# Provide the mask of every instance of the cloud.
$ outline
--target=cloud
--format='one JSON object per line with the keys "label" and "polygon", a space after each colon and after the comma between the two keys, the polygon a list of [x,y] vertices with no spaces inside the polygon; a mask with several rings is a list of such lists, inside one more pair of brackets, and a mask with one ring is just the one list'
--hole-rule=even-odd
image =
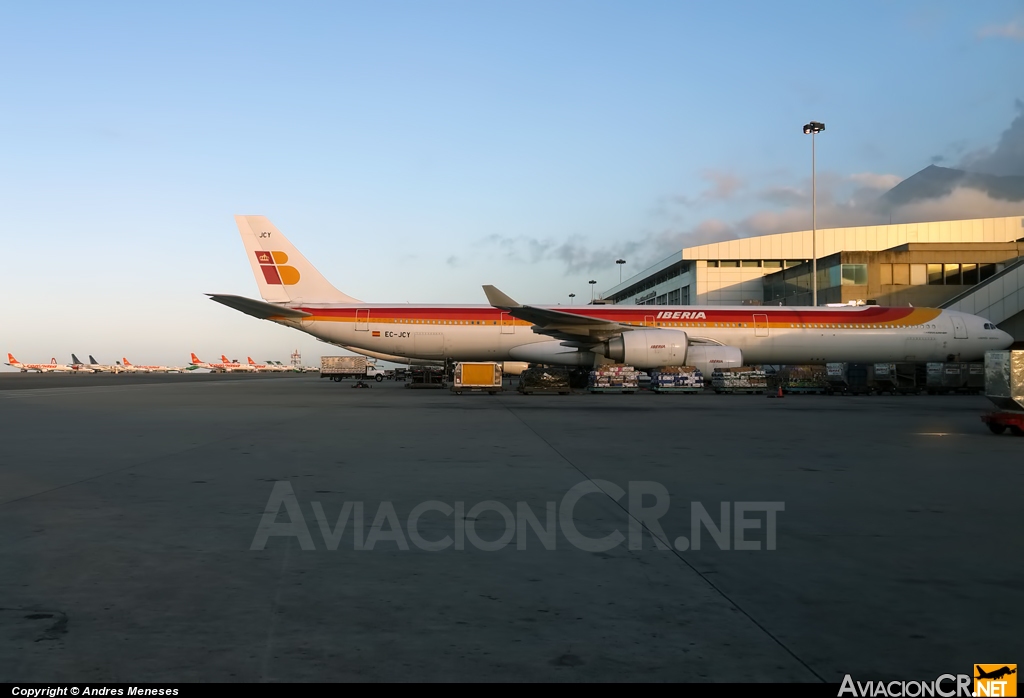
{"label": "cloud", "polygon": [[[770,206],[731,222],[712,216],[687,225],[681,217],[660,206],[656,213],[661,223],[630,239],[595,246],[592,239],[577,235],[561,242],[528,237],[488,236],[484,242],[498,247],[508,262],[531,264],[547,261],[559,261],[567,275],[595,272],[608,269],[612,259],[625,258],[633,271],[642,269],[681,249],[737,238],[808,229],[811,225],[811,183],[809,178],[792,185],[774,185],[740,196],[738,192],[747,187],[739,176],[710,170],[701,174],[712,185],[695,198],[672,197],[689,205],[726,199],[764,202]],[[882,222],[883,215],[869,208],[880,194],[901,180],[896,174],[862,173],[846,176],[823,171],[817,175],[817,218],[819,227],[834,227]]]}
{"label": "cloud", "polygon": [[994,148],[975,151],[964,156],[961,162],[960,167],[969,171],[995,175],[1024,175],[1024,102],[1017,98],[1015,105],[1018,113],[1016,117],[1008,128],[1002,133],[998,142]]}
{"label": "cloud", "polygon": [[857,173],[849,176],[850,180],[867,188],[875,190],[887,191],[901,182],[902,178],[893,174]]}
{"label": "cloud", "polygon": [[963,219],[1012,216],[1024,214],[1024,202],[996,199],[977,189],[965,187],[958,187],[949,194],[940,198],[912,202],[896,209],[893,216],[893,222],[920,222]]}
{"label": "cloud", "polygon": [[[787,182],[783,173],[771,173],[771,184],[756,189],[740,174],[708,168],[699,175],[708,185],[695,196],[683,194],[660,198],[647,227],[624,239],[598,245],[590,238],[575,236],[564,240],[491,236],[483,241],[498,247],[508,261],[528,264],[557,261],[568,275],[606,271],[616,258],[626,258],[630,270],[639,271],[684,248],[741,238],[805,230],[811,228],[812,190],[810,178]],[[861,172],[846,175],[827,171],[818,173],[816,185],[816,227],[828,228],[1020,215],[1024,214],[1024,201],[1012,201],[1013,196],[997,199],[981,189],[982,178],[965,176],[950,189],[942,189],[942,194],[897,205],[879,198],[902,182],[902,177],[891,173]],[[1024,174],[1024,102],[1016,100],[1018,115],[1001,135],[995,147],[964,155],[965,141],[951,142],[945,151],[963,159],[975,171],[999,175]],[[712,205],[728,201],[730,208],[751,211],[731,221],[716,217],[699,218],[702,206]],[[931,161],[941,161],[948,156],[936,155]],[[991,188],[997,196],[1003,190]]]}
{"label": "cloud", "polygon": [[683,195],[676,195],[668,198],[672,203],[685,206],[695,206],[717,202],[727,201],[736,197],[746,185],[744,179],[733,173],[715,169],[705,169],[700,173],[700,177],[711,185],[694,197]]}
{"label": "cloud", "polygon": [[994,24],[983,27],[977,32],[978,38],[1004,38],[1016,41],[1024,41],[1024,22],[1018,19],[1014,19],[1004,24]]}

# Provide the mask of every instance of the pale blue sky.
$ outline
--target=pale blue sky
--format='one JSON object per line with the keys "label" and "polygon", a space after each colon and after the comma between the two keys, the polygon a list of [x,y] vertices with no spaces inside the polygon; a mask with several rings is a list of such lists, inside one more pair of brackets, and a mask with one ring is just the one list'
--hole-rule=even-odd
{"label": "pale blue sky", "polygon": [[819,195],[849,198],[854,175],[907,177],[939,157],[950,166],[970,152],[993,147],[1016,115],[1015,99],[1024,98],[1024,6],[1019,2],[704,3],[690,2],[518,2],[140,3],[8,3],[0,7],[0,208],[4,222],[5,271],[0,289],[0,348],[30,362],[94,353],[100,361],[184,362],[189,354],[282,359],[298,346],[310,363],[330,348],[294,331],[254,320],[206,300],[204,291],[258,296],[232,217],[238,213],[267,215],[340,290],[376,302],[485,302],[479,285],[492,282],[523,302],[555,303],[588,298],[590,277],[604,290],[618,281],[615,256],[627,255],[627,275],[710,228],[760,233],[746,224],[765,210],[803,217],[773,193],[806,191],[811,147],[799,127],[810,118],[827,123],[818,148]]}

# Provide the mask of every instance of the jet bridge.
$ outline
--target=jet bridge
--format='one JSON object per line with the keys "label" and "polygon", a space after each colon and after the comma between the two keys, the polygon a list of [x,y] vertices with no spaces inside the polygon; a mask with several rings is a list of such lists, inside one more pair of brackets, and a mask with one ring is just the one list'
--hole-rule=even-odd
{"label": "jet bridge", "polygon": [[941,307],[945,309],[964,312],[986,318],[1013,336],[1019,342],[1024,340],[1024,257],[1019,257],[1012,261],[1000,272],[945,302]]}

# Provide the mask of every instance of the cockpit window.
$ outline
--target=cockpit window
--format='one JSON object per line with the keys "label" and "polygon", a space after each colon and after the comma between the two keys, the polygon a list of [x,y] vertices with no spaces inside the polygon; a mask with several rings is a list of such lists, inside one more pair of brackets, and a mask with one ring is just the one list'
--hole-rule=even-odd
{"label": "cockpit window", "polygon": [[987,322],[984,325],[984,329],[987,330],[993,330],[997,329],[995,325],[993,323]]}

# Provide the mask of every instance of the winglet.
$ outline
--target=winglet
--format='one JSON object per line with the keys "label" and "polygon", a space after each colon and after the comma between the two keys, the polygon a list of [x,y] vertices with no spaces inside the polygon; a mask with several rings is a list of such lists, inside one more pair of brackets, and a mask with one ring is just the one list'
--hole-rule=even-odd
{"label": "winglet", "polygon": [[489,303],[494,307],[503,309],[518,308],[523,306],[502,292],[492,285],[484,285],[483,289]]}

